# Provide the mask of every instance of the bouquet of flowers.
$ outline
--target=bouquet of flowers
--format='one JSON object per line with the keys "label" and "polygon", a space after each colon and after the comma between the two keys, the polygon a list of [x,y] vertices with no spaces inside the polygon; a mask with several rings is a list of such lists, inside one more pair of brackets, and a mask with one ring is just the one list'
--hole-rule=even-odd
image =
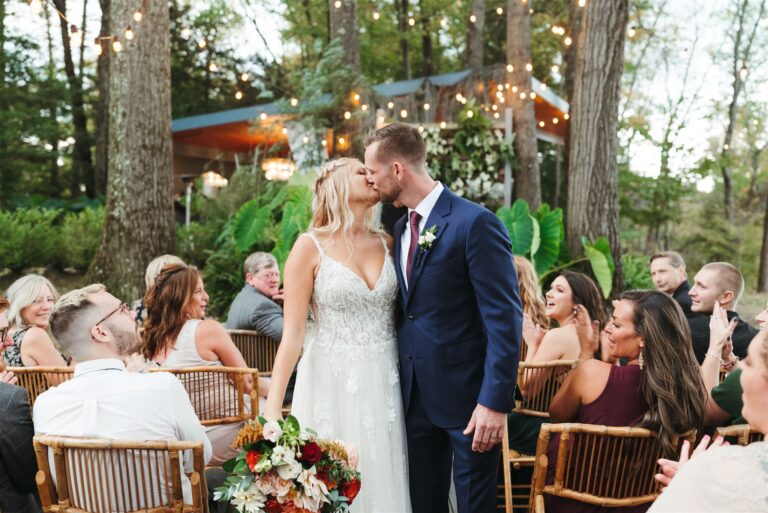
{"label": "bouquet of flowers", "polygon": [[361,485],[360,474],[355,469],[355,454],[339,441],[319,439],[314,431],[309,429],[302,431],[297,418],[290,416],[284,420],[267,422],[263,417],[247,423],[238,434],[233,445],[242,449],[238,455],[223,464],[223,469],[230,474],[223,486],[214,491],[214,500],[219,501],[227,500],[242,513],[331,513],[346,512],[359,491]]}

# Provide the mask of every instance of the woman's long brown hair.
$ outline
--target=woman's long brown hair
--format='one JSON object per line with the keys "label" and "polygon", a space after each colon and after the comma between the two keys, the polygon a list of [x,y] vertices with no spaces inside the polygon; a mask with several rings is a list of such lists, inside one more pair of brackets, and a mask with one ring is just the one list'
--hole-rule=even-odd
{"label": "woman's long brown hair", "polygon": [[142,334],[143,343],[142,350],[144,357],[151,360],[169,346],[174,344],[184,324],[190,317],[189,304],[197,286],[199,275],[198,270],[194,267],[181,264],[170,264],[165,266],[157,277],[155,283],[147,292],[144,298],[144,304],[146,311]]}
{"label": "woman's long brown hair", "polygon": [[639,426],[655,431],[659,434],[663,450],[668,458],[674,453],[672,444],[674,437],[701,428],[706,397],[699,367],[693,352],[689,325],[679,304],[669,295],[655,290],[625,291],[620,298],[633,303],[635,330],[643,340],[643,369],[642,394],[649,408]]}

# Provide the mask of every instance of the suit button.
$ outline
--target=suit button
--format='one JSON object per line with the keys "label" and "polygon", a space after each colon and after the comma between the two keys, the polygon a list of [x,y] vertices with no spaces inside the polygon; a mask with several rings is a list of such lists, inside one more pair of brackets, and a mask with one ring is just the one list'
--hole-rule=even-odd
{"label": "suit button", "polygon": [[412,360],[412,356],[410,354],[406,354],[408,355],[405,355],[405,359],[408,361]]}
{"label": "suit button", "polygon": [[415,319],[416,318],[412,315],[408,315],[408,320],[410,321],[414,321]]}

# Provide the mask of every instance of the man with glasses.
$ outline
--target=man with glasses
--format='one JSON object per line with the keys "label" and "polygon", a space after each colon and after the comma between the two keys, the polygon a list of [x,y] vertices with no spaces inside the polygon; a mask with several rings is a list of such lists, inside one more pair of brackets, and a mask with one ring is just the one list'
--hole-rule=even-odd
{"label": "man with glasses", "polygon": [[283,323],[283,311],[278,302],[282,302],[282,293],[280,289],[280,270],[275,257],[268,253],[256,252],[247,257],[244,264],[245,284],[231,305],[226,323],[226,329],[243,329],[252,330],[278,341],[282,339]]}
{"label": "man with glasses", "polygon": [[[50,317],[51,330],[58,341],[77,361],[73,378],[41,394],[34,404],[33,416],[35,432],[52,435],[133,440],[203,441],[205,463],[211,458],[211,445],[198,419],[182,384],[170,373],[135,373],[126,371],[123,359],[135,351],[141,342],[133,314],[128,306],[107,292],[103,285],[97,284],[70,292],[61,297],[54,307]],[[191,488],[186,475],[181,474],[185,502],[192,503]],[[187,473],[192,471],[191,453],[184,455],[184,466]]]}

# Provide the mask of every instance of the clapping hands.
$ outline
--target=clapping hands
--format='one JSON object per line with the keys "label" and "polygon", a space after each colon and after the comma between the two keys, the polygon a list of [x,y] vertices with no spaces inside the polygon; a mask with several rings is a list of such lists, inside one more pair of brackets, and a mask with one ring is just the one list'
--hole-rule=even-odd
{"label": "clapping hands", "polygon": [[729,322],[727,316],[727,311],[717,302],[715,302],[709,324],[710,332],[710,337],[709,352],[713,354],[722,354],[721,358],[725,360],[729,359],[732,349],[731,336],[738,322],[738,318],[735,318]]}
{"label": "clapping hands", "polygon": [[522,332],[523,338],[528,348],[537,348],[540,344],[546,332],[540,325],[534,323],[528,314],[524,314],[523,319]]}
{"label": "clapping hands", "polygon": [[682,465],[686,464],[690,459],[703,452],[708,448],[717,447],[725,445],[729,445],[722,437],[718,436],[710,446],[711,437],[706,434],[690,456],[690,444],[687,440],[683,441],[679,462],[662,458],[658,460],[661,472],[655,475],[655,479],[663,485],[668,486]]}
{"label": "clapping hands", "polygon": [[598,349],[600,341],[600,324],[598,320],[592,321],[587,310],[583,305],[578,304],[574,306],[574,314],[571,322],[575,325],[580,347],[580,355],[579,359],[590,359]]}

